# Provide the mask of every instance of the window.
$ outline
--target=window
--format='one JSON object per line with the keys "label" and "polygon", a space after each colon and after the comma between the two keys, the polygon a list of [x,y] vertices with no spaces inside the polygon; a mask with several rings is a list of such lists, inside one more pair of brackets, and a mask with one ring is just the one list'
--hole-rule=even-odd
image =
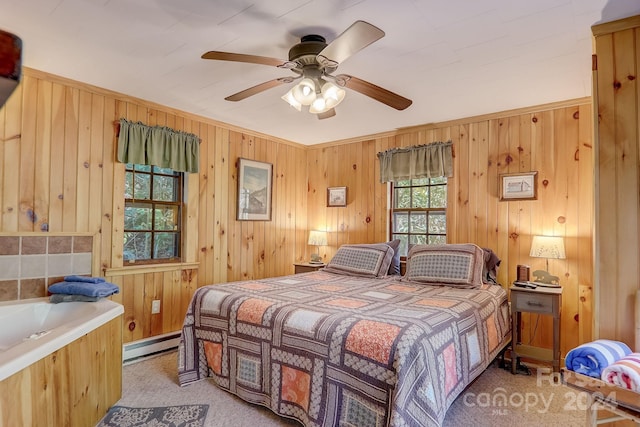
{"label": "window", "polygon": [[135,263],[145,263],[179,261],[181,244],[182,178],[182,174],[171,169],[147,165],[127,164],[125,175],[125,212],[123,257],[125,265]]}
{"label": "window", "polygon": [[447,192],[447,177],[425,178],[399,181],[391,184],[392,196],[391,223],[391,239],[401,239],[400,252],[401,256],[406,256],[410,244],[441,244],[446,243],[446,214]]}

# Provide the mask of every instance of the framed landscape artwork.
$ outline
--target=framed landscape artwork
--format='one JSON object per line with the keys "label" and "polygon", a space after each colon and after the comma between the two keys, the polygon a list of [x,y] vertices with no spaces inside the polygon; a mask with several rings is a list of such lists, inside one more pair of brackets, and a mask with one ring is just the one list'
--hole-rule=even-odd
{"label": "framed landscape artwork", "polygon": [[272,164],[243,158],[238,158],[238,189],[237,212],[237,220],[262,220],[267,221],[271,220],[272,182]]}
{"label": "framed landscape artwork", "polygon": [[531,200],[537,199],[537,171],[532,172],[518,173],[501,174],[499,183],[500,189],[500,201]]}

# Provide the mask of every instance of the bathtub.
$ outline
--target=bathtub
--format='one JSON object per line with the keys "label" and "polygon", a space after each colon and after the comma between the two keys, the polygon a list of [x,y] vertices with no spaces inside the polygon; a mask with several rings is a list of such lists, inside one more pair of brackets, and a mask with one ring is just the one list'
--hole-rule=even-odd
{"label": "bathtub", "polygon": [[67,302],[52,305],[46,297],[42,298],[4,302],[0,303],[0,372],[0,381],[7,378],[85,335],[124,313],[124,306],[107,299],[102,299],[97,302]]}

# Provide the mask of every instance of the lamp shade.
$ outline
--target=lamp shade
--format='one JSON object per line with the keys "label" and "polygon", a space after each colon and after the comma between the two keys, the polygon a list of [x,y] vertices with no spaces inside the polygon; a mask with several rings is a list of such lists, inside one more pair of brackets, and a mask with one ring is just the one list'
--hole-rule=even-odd
{"label": "lamp shade", "polygon": [[326,246],[327,244],[327,233],[324,231],[311,230],[309,236],[308,243],[309,245],[320,246]]}
{"label": "lamp shade", "polygon": [[534,257],[552,259],[564,259],[566,258],[563,238],[558,236],[533,236],[531,248],[529,256]]}
{"label": "lamp shade", "polygon": [[292,94],[295,99],[301,104],[306,106],[311,104],[316,98],[316,89],[315,82],[309,78],[305,78],[292,88]]}

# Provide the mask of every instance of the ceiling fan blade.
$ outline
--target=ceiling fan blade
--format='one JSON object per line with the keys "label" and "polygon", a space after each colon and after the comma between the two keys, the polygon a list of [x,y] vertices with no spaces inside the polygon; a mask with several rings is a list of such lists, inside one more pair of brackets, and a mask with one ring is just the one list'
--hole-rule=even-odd
{"label": "ceiling fan blade", "polygon": [[371,83],[349,75],[344,74],[336,76],[336,82],[339,86],[343,86],[361,93],[389,106],[398,110],[404,110],[412,104],[412,100],[408,99],[388,90]]}
{"label": "ceiling fan blade", "polygon": [[289,62],[284,60],[273,58],[260,56],[216,51],[210,51],[205,53],[201,57],[202,59],[221,60],[265,65],[278,67],[279,66],[283,66]]}
{"label": "ceiling fan blade", "polygon": [[299,77],[285,77],[283,78],[279,78],[264,82],[244,90],[236,93],[225,98],[225,100],[230,101],[239,101],[267,90],[285,83],[290,83]]}
{"label": "ceiling fan blade", "polygon": [[336,115],[336,112],[334,108],[331,108],[325,112],[317,114],[318,119],[320,120],[330,118]]}
{"label": "ceiling fan blade", "polygon": [[322,50],[317,56],[317,60],[323,65],[333,65],[334,67],[362,49],[367,46],[383,37],[386,34],[381,29],[365,21],[359,20],[355,22]]}

